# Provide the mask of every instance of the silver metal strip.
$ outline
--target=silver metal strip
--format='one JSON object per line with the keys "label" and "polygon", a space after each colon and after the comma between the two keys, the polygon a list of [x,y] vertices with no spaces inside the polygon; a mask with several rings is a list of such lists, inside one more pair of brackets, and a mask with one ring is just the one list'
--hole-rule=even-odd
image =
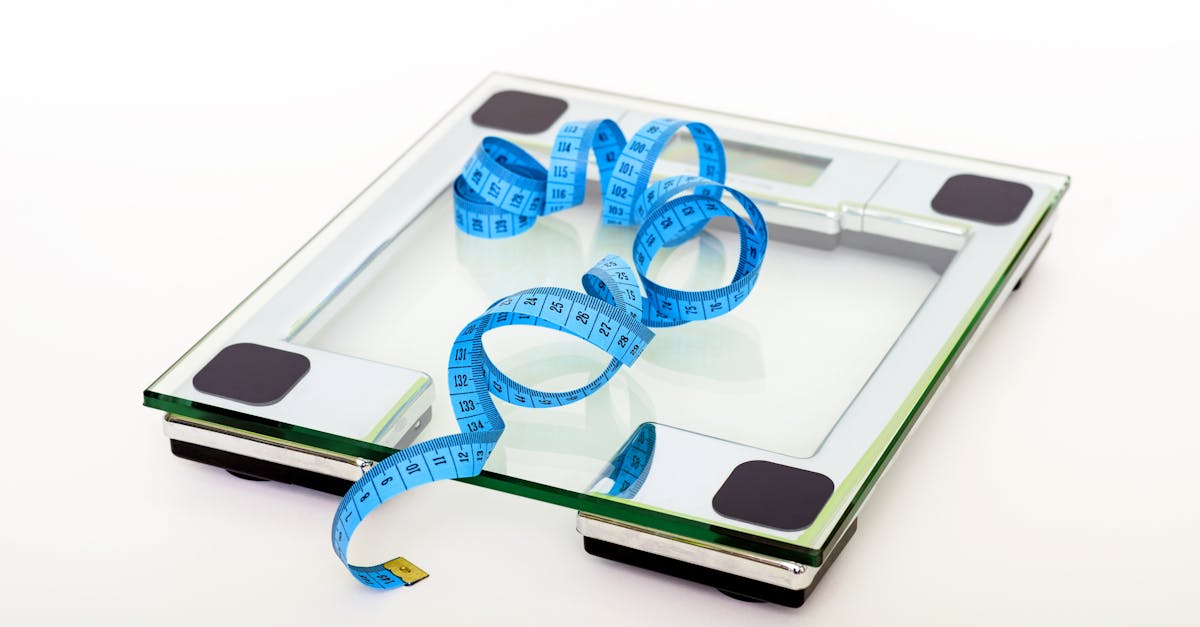
{"label": "silver metal strip", "polygon": [[164,433],[171,439],[241,455],[351,481],[361,478],[374,462],[360,458],[303,446],[242,431],[228,431],[218,425],[168,413],[164,418]]}
{"label": "silver metal strip", "polygon": [[811,585],[821,568],[804,565],[796,562],[738,549],[707,543],[644,527],[580,512],[577,518],[577,530],[584,536],[680,561],[793,590],[805,589]]}

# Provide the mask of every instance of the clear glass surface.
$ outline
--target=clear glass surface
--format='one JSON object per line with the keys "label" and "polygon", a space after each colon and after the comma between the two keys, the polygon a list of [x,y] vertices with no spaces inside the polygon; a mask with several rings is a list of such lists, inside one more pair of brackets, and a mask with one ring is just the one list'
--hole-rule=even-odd
{"label": "clear glass surface", "polygon": [[[565,408],[537,409],[499,404],[508,428],[486,469],[495,473],[571,491],[586,491],[637,425],[651,421],[798,458],[812,455],[937,281],[939,275],[928,263],[846,246],[825,250],[790,242],[788,228],[776,226],[756,288],[741,307],[717,319],[659,330],[641,359],[592,396]],[[547,285],[579,289],[582,273],[607,253],[628,257],[635,228],[601,225],[598,189],[592,189],[585,205],[540,219],[531,231],[512,239],[488,240],[465,235],[454,226],[451,194],[443,193],[371,263],[366,284],[342,292],[351,295],[329,303],[336,314],[303,330],[292,341],[326,350],[429,372],[434,382],[433,420],[425,436],[456,431],[446,395],[445,371],[450,342],[457,332],[495,300],[524,288]],[[556,392],[585,384],[600,372],[611,358],[583,341],[539,327],[507,327],[485,336],[485,349],[504,371],[527,385]],[[661,285],[690,290],[720,287],[729,280],[737,263],[738,235],[718,224],[686,244],[658,255],[649,276]]]}

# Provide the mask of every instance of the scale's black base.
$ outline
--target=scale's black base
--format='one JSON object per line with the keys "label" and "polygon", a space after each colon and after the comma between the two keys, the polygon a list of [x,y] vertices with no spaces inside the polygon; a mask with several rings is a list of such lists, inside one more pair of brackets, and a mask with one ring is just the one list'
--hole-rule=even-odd
{"label": "scale's black base", "polygon": [[[816,585],[857,529],[856,519],[847,530],[808,588],[801,590],[792,590],[702,567],[591,538],[584,537],[584,548],[590,554],[703,584],[712,586],[734,599],[752,602],[769,602],[790,607],[799,607],[812,592]],[[255,481],[274,481],[301,486],[342,497],[353,482],[309,471],[178,440],[171,439],[170,444],[172,453],[180,458],[222,468],[237,478]]]}
{"label": "scale's black base", "polygon": [[584,548],[590,554],[714,587],[726,595],[739,600],[754,602],[769,602],[789,607],[800,607],[812,592],[857,529],[856,519],[846,531],[839,543],[825,561],[825,565],[817,572],[811,584],[805,589],[793,590],[776,586],[724,572],[707,568],[592,538],[584,537]]}
{"label": "scale's black base", "polygon": [[172,453],[178,457],[222,468],[237,478],[252,480],[268,480],[301,486],[338,496],[343,496],[352,484],[350,481],[284,465],[172,439],[170,443]]}

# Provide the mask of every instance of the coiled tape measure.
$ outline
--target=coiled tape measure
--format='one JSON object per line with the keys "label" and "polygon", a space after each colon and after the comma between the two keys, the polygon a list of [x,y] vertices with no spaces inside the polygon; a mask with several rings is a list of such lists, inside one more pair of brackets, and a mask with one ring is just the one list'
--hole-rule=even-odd
{"label": "coiled tape measure", "polygon": [[[474,476],[481,472],[505,427],[493,396],[520,407],[559,407],[582,399],[602,388],[621,366],[632,366],[654,336],[652,329],[723,316],[743,302],[755,284],[768,242],[766,224],[753,201],[724,184],[726,166],[723,145],[705,124],[664,118],[650,121],[628,142],[612,120],[566,123],[556,136],[548,170],[518,146],[497,137],[485,138],[454,182],[455,223],[469,235],[493,239],[518,235],[531,228],[539,217],[583,203],[589,155],[594,154],[603,190],[603,221],[608,224],[639,226],[633,245],[633,267],[616,255],[605,256],[582,277],[583,292],[557,287],[534,287],[500,299],[462,329],[451,347],[448,365],[449,398],[461,433],[431,439],[397,452],[372,467],[343,497],[332,526],[332,547],[345,566],[366,586],[385,589],[411,585],[428,575],[402,557],[370,567],[351,565],[346,552],[353,531],[374,508],[403,492],[433,481]],[[522,385],[499,370],[483,350],[482,338],[489,330],[511,325],[534,325],[558,330],[586,341],[609,354],[612,361],[592,382],[566,392],[545,392]],[[646,278],[650,263],[661,248],[680,245],[699,233],[712,218],[733,217],[740,236],[739,260],[731,284],[714,290],[682,291],[661,286]],[[640,487],[655,444],[653,424],[641,426],[614,461],[612,496],[630,496]],[[696,140],[700,175],[671,177],[650,184],[653,167],[666,142],[683,128]],[[741,205],[744,217],[720,201],[726,192]]]}

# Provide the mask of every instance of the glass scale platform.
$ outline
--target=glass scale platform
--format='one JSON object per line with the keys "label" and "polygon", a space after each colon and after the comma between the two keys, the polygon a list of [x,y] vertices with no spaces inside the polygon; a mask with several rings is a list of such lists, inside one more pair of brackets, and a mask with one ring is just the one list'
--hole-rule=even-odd
{"label": "glass scale platform", "polygon": [[[601,224],[599,183],[592,180],[585,205],[541,218],[527,234],[497,241],[471,237],[455,227],[451,183],[482,138],[494,134],[520,145],[544,163],[560,123],[611,117],[630,135],[650,119],[666,116],[708,123],[726,145],[729,185],[754,198],[769,225],[770,242],[758,282],[745,304],[721,318],[660,330],[639,361],[591,397],[566,407],[537,410],[498,403],[508,428],[482,474],[466,482],[574,508],[589,552],[714,585],[736,595],[799,606],[854,528],[858,510],[952,367],[1044,246],[1069,178],[1059,175],[500,74],[490,76],[144,392],[146,405],[166,412],[165,429],[176,454],[250,476],[290,482],[340,494],[372,464],[415,441],[458,431],[445,394],[447,352],[461,326],[505,295],[539,284],[579,289],[581,275],[606,253],[629,257],[635,228]],[[507,327],[485,337],[488,354],[515,380],[545,390],[568,390],[595,378],[610,358],[584,342],[538,327]],[[715,221],[698,237],[658,255],[649,274],[657,283],[691,291],[725,285],[737,265],[738,237],[732,226]],[[684,132],[670,140],[654,176],[693,173],[697,149]],[[636,482],[619,472],[636,457]]]}

